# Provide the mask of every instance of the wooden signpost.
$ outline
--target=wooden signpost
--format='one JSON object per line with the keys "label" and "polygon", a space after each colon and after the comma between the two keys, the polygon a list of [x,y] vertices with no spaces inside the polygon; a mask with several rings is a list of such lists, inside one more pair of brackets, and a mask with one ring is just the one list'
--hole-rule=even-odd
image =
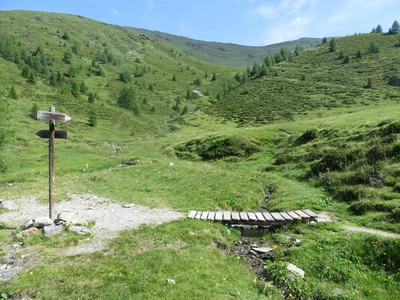
{"label": "wooden signpost", "polygon": [[49,138],[49,218],[54,220],[54,138],[67,138],[67,130],[55,130],[55,122],[66,122],[72,119],[68,115],[61,113],[55,113],[55,107],[50,107],[50,112],[41,111],[37,111],[36,119],[49,121],[49,130],[42,130],[36,133],[40,138]]}

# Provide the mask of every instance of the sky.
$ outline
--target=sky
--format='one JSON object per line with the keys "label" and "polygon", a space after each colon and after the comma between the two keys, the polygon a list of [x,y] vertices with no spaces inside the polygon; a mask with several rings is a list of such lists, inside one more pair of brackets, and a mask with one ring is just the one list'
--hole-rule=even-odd
{"label": "sky", "polygon": [[263,46],[298,39],[304,37],[313,37],[317,38],[352,35],[356,33],[368,33],[379,24],[386,33],[395,20],[400,21],[400,0],[394,0],[111,0],[0,0],[0,10],[28,10],[63,13],[78,15],[99,21],[116,25],[155,30],[198,40],[210,41],[251,46]]}

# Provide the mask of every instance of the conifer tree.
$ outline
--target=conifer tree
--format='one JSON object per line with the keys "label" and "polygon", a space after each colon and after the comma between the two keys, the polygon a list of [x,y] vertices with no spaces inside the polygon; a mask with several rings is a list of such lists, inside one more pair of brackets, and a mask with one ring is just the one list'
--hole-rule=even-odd
{"label": "conifer tree", "polygon": [[11,99],[18,100],[18,96],[16,91],[14,85],[12,85],[9,91],[9,96]]}

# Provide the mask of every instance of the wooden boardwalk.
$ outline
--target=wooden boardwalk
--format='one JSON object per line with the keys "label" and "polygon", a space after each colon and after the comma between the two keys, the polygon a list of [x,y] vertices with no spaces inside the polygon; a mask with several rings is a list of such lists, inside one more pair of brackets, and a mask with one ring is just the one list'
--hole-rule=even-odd
{"label": "wooden boardwalk", "polygon": [[295,221],[316,221],[317,215],[310,210],[306,209],[307,210],[299,210],[287,212],[240,212],[220,211],[216,212],[204,211],[191,211],[188,216],[188,218],[205,220],[216,221],[220,221],[231,224],[263,225],[281,225],[289,223]]}

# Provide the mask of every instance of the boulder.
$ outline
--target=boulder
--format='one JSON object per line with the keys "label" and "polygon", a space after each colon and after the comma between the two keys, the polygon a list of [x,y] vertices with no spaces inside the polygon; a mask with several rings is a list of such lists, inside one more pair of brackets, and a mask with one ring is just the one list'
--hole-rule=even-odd
{"label": "boulder", "polygon": [[41,217],[30,220],[29,220],[24,224],[24,228],[27,229],[32,227],[41,228],[53,224],[53,220],[47,217]]}
{"label": "boulder", "polygon": [[59,234],[64,230],[64,226],[60,225],[52,224],[51,225],[43,227],[43,230],[44,236],[49,237],[54,235]]}
{"label": "boulder", "polygon": [[29,228],[24,230],[17,234],[17,236],[18,238],[32,236],[38,236],[40,233],[39,229],[35,227],[31,227]]}
{"label": "boulder", "polygon": [[302,277],[303,278],[304,278],[305,272],[305,271],[299,268],[293,264],[289,263],[288,264],[287,269],[293,273],[298,275]]}

